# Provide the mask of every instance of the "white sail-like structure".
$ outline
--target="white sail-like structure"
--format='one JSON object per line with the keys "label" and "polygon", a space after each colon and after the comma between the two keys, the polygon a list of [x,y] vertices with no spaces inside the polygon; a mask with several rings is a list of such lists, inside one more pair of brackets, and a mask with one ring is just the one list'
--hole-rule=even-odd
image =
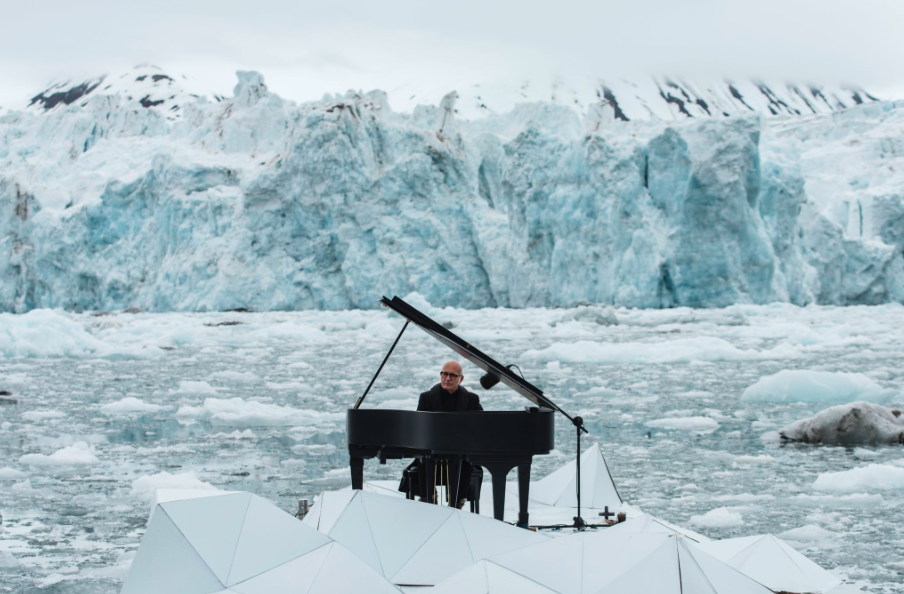
{"label": "white sail-like structure", "polygon": [[323,493],[303,522],[343,545],[394,584],[401,586],[432,586],[478,561],[496,555],[517,550],[549,540],[546,536],[451,507],[434,505],[365,491],[338,491]]}
{"label": "white sail-like structure", "polygon": [[[599,443],[595,443],[581,454],[581,501],[582,509],[603,511],[606,507],[613,511],[617,511],[622,503],[601,450]],[[539,481],[531,485],[531,498],[546,505],[560,507],[577,507],[576,485],[577,474],[575,461],[571,461]]]}
{"label": "white sail-like structure", "polygon": [[205,491],[204,495],[180,493],[157,493],[157,504],[121,592],[125,594],[210,594],[224,592],[239,594],[334,594],[340,592],[365,592],[377,594],[399,594],[399,590],[344,547],[263,499],[250,493]]}
{"label": "white sail-like structure", "polygon": [[[437,594],[520,594],[524,592],[555,592],[559,594],[625,594],[644,593],[669,594],[772,594],[771,590],[701,550],[691,541],[679,535],[662,533],[623,534],[604,531],[576,533],[513,552],[491,557],[484,562],[485,579],[481,582],[479,569],[469,568],[465,574],[454,576],[436,588]],[[528,581],[547,589],[525,588]],[[491,568],[493,564],[508,571],[504,572]]]}
{"label": "white sail-like structure", "polygon": [[785,542],[771,535],[759,535],[700,543],[700,548],[716,558],[721,560],[775,591],[791,593],[825,594],[842,583],[840,579],[808,559]]}

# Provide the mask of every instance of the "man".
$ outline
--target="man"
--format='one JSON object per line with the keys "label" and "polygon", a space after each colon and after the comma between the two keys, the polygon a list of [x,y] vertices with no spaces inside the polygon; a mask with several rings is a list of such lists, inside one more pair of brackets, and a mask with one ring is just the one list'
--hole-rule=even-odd
{"label": "man", "polygon": [[417,411],[448,412],[482,411],[482,407],[479,402],[479,397],[460,385],[464,378],[461,365],[454,361],[449,361],[444,364],[440,373],[440,383],[435,385],[428,391],[421,394],[419,399]]}
{"label": "man", "polygon": [[[448,361],[443,366],[440,373],[440,382],[427,391],[420,395],[417,410],[428,412],[453,412],[482,411],[478,396],[464,388],[461,383],[464,378],[461,365],[454,361]],[[426,465],[417,460],[412,465],[418,467],[419,489],[422,501],[433,502],[433,477],[428,477]],[[455,498],[457,507],[461,509],[466,501],[466,497],[472,474],[472,466],[467,461],[462,461],[458,493]]]}

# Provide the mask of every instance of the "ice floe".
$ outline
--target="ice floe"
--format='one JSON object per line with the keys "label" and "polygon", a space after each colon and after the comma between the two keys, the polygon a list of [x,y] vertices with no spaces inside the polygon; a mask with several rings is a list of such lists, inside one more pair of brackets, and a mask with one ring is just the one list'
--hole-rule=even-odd
{"label": "ice floe", "polygon": [[[782,439],[790,441],[836,445],[904,444],[904,419],[900,410],[863,401],[831,407],[818,413],[812,417],[798,420],[781,429],[778,433]],[[858,449],[860,457],[872,457],[876,454],[865,455],[863,449]]]}
{"label": "ice floe", "polygon": [[885,464],[871,464],[845,471],[821,473],[813,484],[813,488],[820,491],[853,493],[874,490],[904,490],[904,468]]}
{"label": "ice floe", "polygon": [[20,457],[18,461],[22,464],[38,466],[94,465],[101,462],[95,454],[95,448],[82,441],[63,448],[50,455],[38,454],[27,454]]}
{"label": "ice floe", "polygon": [[783,370],[775,374],[760,378],[756,383],[746,389],[742,395],[742,400],[772,402],[820,402],[835,403],[862,400],[881,402],[888,398],[889,392],[864,374],[858,373],[832,372],[808,370]]}

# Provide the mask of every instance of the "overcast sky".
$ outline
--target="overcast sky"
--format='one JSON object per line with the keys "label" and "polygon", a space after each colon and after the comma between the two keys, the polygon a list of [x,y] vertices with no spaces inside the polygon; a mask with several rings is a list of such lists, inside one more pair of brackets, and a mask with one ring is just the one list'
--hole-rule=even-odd
{"label": "overcast sky", "polygon": [[5,25],[0,40],[0,106],[19,108],[54,79],[79,78],[119,72],[148,61],[171,73],[191,75],[210,91],[231,94],[236,70],[257,70],[264,75],[270,89],[287,98],[302,101],[349,89],[391,89],[418,81],[481,82],[500,77],[547,75],[633,78],[653,74],[695,77],[758,77],[820,83],[856,83],[883,98],[904,98],[904,0],[749,0],[686,0],[557,1],[459,0],[455,2],[350,0],[323,2],[264,0],[219,0],[215,2],[156,0],[141,3],[118,0],[43,0],[39,2],[6,2],[2,12]]}

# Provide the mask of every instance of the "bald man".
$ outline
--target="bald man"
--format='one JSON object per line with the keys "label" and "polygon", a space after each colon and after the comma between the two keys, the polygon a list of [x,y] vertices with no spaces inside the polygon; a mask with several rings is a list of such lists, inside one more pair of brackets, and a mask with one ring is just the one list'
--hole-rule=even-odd
{"label": "bald man", "polygon": [[[454,361],[448,361],[443,366],[440,373],[440,383],[436,384],[428,391],[421,394],[419,400],[417,410],[429,412],[453,412],[482,411],[478,396],[460,385],[464,378],[461,365]],[[466,461],[462,461],[459,487],[459,491],[455,500],[459,509],[463,507],[471,480],[472,466]],[[424,464],[416,460],[412,465],[419,467],[419,491],[422,495],[421,501],[432,502],[432,487]],[[401,491],[407,490],[400,486]]]}
{"label": "bald man", "polygon": [[460,385],[464,378],[461,365],[454,361],[449,361],[444,364],[440,373],[440,383],[435,385],[428,391],[421,394],[419,399],[417,411],[448,412],[482,411],[478,396]]}

